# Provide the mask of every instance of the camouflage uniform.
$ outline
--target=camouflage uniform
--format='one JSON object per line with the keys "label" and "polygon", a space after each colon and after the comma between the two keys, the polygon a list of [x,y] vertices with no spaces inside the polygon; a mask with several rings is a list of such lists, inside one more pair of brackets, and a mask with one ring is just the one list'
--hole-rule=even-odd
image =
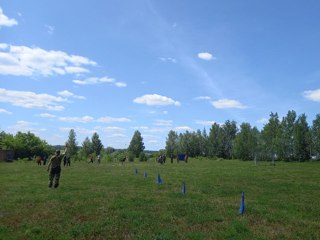
{"label": "camouflage uniform", "polygon": [[50,158],[47,171],[49,171],[49,188],[52,188],[53,184],[53,180],[54,182],[54,188],[56,188],[59,186],[59,182],[61,170],[61,162],[65,155],[66,149],[63,154],[60,154],[60,151],[56,151],[56,154]]}

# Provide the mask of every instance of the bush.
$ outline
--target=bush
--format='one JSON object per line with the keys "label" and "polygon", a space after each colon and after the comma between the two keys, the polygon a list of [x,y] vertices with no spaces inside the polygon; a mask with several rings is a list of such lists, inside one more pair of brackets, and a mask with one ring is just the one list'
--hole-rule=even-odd
{"label": "bush", "polygon": [[147,161],[147,157],[145,153],[143,152],[141,152],[139,156],[139,161]]}

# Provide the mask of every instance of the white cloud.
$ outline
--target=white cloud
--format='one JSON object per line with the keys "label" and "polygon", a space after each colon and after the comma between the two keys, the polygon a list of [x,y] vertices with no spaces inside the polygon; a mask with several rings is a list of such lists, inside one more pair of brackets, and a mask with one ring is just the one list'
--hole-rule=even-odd
{"label": "white cloud", "polygon": [[205,52],[201,52],[203,53],[198,53],[198,58],[202,59],[203,60],[209,61],[215,58],[213,56],[211,53]]}
{"label": "white cloud", "polygon": [[6,16],[3,12],[2,8],[0,6],[0,29],[1,27],[1,26],[10,27],[18,24],[18,23],[15,19],[11,19]]}
{"label": "white cloud", "polygon": [[46,94],[45,93],[39,94],[33,92],[25,91],[16,91],[0,88],[0,102],[7,102],[13,104],[11,105],[27,108],[36,108],[49,110],[56,111],[60,111],[64,109],[64,108],[60,103],[64,102],[68,101],[67,100],[61,97],[57,97],[52,95]]}
{"label": "white cloud", "polygon": [[112,126],[109,127],[97,127],[94,129],[98,129],[102,131],[110,134],[119,135],[125,135],[123,134],[127,131],[123,128]]}
{"label": "white cloud", "polygon": [[214,121],[202,120],[199,120],[195,121],[196,123],[197,124],[205,126],[211,126],[215,123],[217,122]]}
{"label": "white cloud", "polygon": [[46,25],[45,24],[46,31],[47,29],[48,34],[52,35],[54,33],[55,27],[54,26]]}
{"label": "white cloud", "polygon": [[52,114],[46,113],[43,113],[39,114],[40,117],[45,118],[55,118],[56,116]]}
{"label": "white cloud", "polygon": [[246,106],[242,105],[239,101],[235,100],[227,99],[219,99],[221,100],[213,101],[211,102],[214,107],[219,109],[230,108],[235,108],[242,109],[247,108]]}
{"label": "white cloud", "polygon": [[211,100],[211,97],[207,96],[198,96],[200,97],[195,97],[194,100]]}
{"label": "white cloud", "polygon": [[160,59],[159,57],[160,61],[165,62],[177,63],[177,60],[175,58],[167,57],[160,57]]}
{"label": "white cloud", "polygon": [[0,114],[12,114],[12,112],[8,111],[5,109],[0,108]]}
{"label": "white cloud", "polygon": [[165,127],[151,128],[147,127],[149,126],[136,126],[131,128],[137,130],[144,132],[151,133],[162,133],[170,131],[171,128],[166,126]]}
{"label": "white cloud", "polygon": [[106,77],[99,78],[97,77],[91,77],[83,80],[79,80],[77,79],[72,81],[76,84],[83,85],[94,85],[98,84],[107,83],[114,85],[118,87],[126,87],[127,85],[126,83],[122,82],[116,82],[114,78],[110,78],[106,76]]}
{"label": "white cloud", "polygon": [[177,126],[179,127],[175,127],[174,130],[175,131],[179,132],[183,132],[187,131],[192,132],[193,130],[193,129],[187,126]]}
{"label": "white cloud", "polygon": [[320,89],[315,89],[317,90],[312,90],[304,91],[303,94],[304,97],[309,100],[317,102],[320,102]]}
{"label": "white cloud", "polygon": [[157,106],[155,105],[163,106],[172,105],[179,106],[181,105],[180,102],[174,100],[168,97],[159,95],[157,94],[149,94],[136,98],[132,101],[139,104],[145,104],[151,106]]}
{"label": "white cloud", "polygon": [[58,119],[63,122],[68,122],[73,123],[77,122],[80,123],[84,123],[93,122],[94,120],[94,118],[90,116],[84,116],[82,117],[59,117]]}
{"label": "white cloud", "polygon": [[49,51],[36,47],[32,48],[24,46],[16,46],[4,44],[1,44],[0,50],[0,74],[5,75],[28,76],[39,74],[45,76],[71,74],[75,74],[88,72],[90,71],[82,66],[93,66],[97,64],[93,61],[81,56],[71,55],[61,51]]}
{"label": "white cloud", "polygon": [[126,83],[122,82],[115,82],[115,86],[122,88],[120,87],[125,87],[128,85]]}
{"label": "white cloud", "polygon": [[7,49],[8,48],[8,44],[2,43],[0,43],[0,49]]}
{"label": "white cloud", "polygon": [[59,91],[58,94],[59,95],[63,97],[67,97],[65,98],[72,97],[78,99],[87,99],[83,96],[75,95],[75,94],[67,90],[62,90],[64,91]]}
{"label": "white cloud", "polygon": [[40,134],[38,133],[43,132],[47,130],[44,128],[40,128],[38,127],[38,123],[34,123],[26,121],[19,121],[14,125],[8,127],[8,128],[11,132],[15,132],[15,133],[20,131],[21,132],[28,132],[28,131],[32,132],[36,134]]}
{"label": "white cloud", "polygon": [[127,118],[123,117],[119,118],[110,117],[106,116],[108,117],[101,117],[97,119],[97,122],[109,123],[118,122],[130,122],[131,120]]}
{"label": "white cloud", "polygon": [[60,128],[59,128],[61,132],[70,132],[71,129],[73,129],[77,134],[90,135],[98,131],[90,129],[85,128],[75,127],[76,128],[72,127],[62,127]]}
{"label": "white cloud", "polygon": [[159,119],[155,121],[154,125],[159,126],[168,126],[166,127],[172,126],[173,121],[171,120],[165,120]]}

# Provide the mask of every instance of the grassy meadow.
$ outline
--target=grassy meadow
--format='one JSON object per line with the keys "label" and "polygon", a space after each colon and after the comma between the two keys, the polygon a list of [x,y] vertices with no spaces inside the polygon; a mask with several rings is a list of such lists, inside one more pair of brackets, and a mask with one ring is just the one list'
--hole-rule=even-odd
{"label": "grassy meadow", "polygon": [[[62,171],[59,189],[48,189],[48,174],[45,166],[38,166],[33,162],[22,161],[10,163],[0,163],[0,239],[162,239],[320,239],[320,162],[292,163],[277,163],[276,167],[265,163],[255,165],[251,162],[245,162],[230,160],[189,159],[188,163],[168,163],[159,165],[151,161],[120,164],[103,162],[99,165],[82,162],[72,163],[71,167],[62,167]],[[245,192],[245,212],[243,216],[239,216],[239,210],[242,190]],[[158,185],[156,181],[159,172],[164,183]],[[181,192],[182,182],[186,182],[186,195]],[[148,173],[144,180],[144,171]]]}

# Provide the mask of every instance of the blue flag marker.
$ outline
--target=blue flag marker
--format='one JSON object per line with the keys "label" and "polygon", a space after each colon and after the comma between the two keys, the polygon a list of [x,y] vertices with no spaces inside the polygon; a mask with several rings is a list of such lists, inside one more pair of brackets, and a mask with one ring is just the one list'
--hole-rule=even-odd
{"label": "blue flag marker", "polygon": [[158,178],[157,181],[158,185],[162,184],[162,180],[160,176],[160,174],[158,174]]}
{"label": "blue flag marker", "polygon": [[239,211],[240,215],[243,215],[245,210],[244,195],[244,192],[242,192],[242,196],[241,200],[240,207]]}
{"label": "blue flag marker", "polygon": [[148,178],[147,177],[147,173],[148,172],[144,171],[144,179]]}
{"label": "blue flag marker", "polygon": [[134,172],[136,174],[138,174],[138,170],[136,168]]}
{"label": "blue flag marker", "polygon": [[182,189],[182,193],[185,194],[186,194],[186,187],[185,182],[183,182]]}

